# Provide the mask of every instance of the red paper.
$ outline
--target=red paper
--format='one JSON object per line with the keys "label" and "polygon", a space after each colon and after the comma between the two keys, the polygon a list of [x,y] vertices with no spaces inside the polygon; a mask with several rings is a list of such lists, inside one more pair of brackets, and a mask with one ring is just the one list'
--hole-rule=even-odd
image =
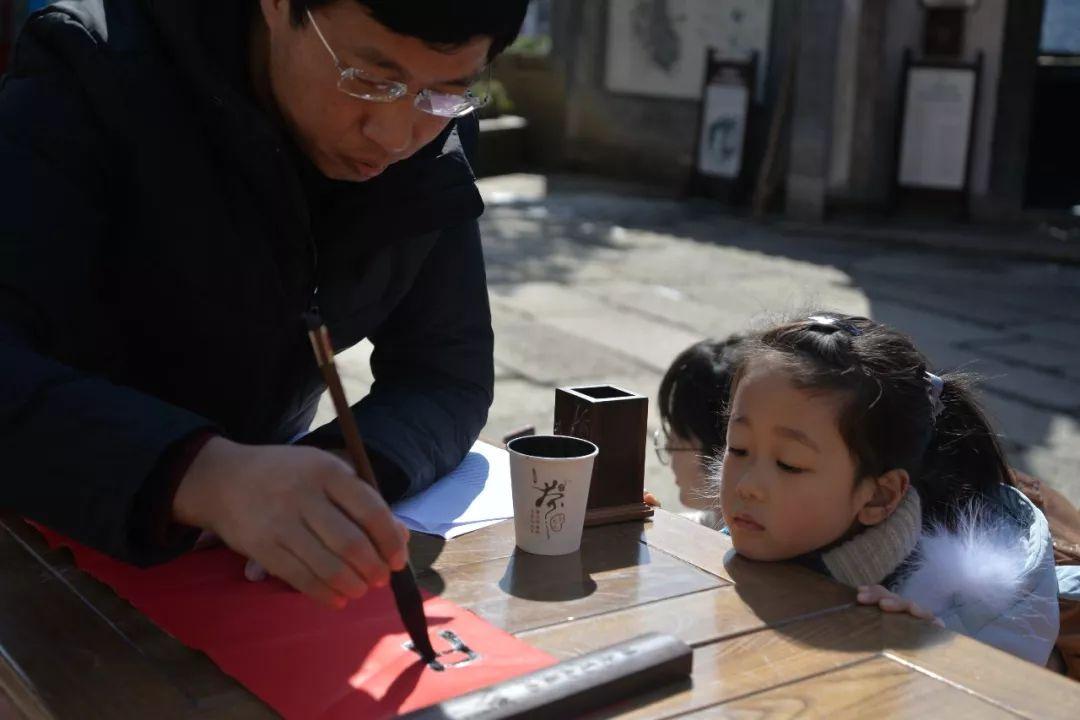
{"label": "red paper", "polygon": [[[244,559],[226,548],[195,551],[169,563],[143,570],[114,560],[40,527],[50,545],[70,547],[79,567],[106,584],[182,643],[207,653],[217,665],[285,717],[324,720],[393,717],[552,664],[554,659],[491,625],[470,612],[438,597],[427,597],[424,605],[436,651],[448,650],[448,642],[436,634],[449,628],[480,656],[473,663],[436,672],[424,664],[417,655],[401,647],[408,641],[389,588],[377,589],[340,611],[323,608],[279,581],[249,582],[243,576]],[[459,654],[445,657],[448,662],[462,658]]]}

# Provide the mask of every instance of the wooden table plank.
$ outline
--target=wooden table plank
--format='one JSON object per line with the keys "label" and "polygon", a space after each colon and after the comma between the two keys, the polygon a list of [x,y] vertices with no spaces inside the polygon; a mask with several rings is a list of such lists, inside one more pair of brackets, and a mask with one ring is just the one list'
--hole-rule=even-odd
{"label": "wooden table plank", "polygon": [[45,703],[34,691],[30,680],[0,648],[0,718],[15,720],[54,720],[54,716],[48,710]]}
{"label": "wooden table plank", "polygon": [[682,516],[657,508],[651,521],[645,522],[642,531],[642,540],[650,546],[673,555],[710,573],[729,581],[734,581],[725,567],[725,557],[732,548],[730,537]]}
{"label": "wooden table plank", "polygon": [[757,562],[738,556],[732,549],[722,558],[725,577],[733,583],[740,600],[767,625],[773,626],[790,621],[795,618],[809,613],[855,605],[855,591],[807,568],[788,563],[774,562]]}
{"label": "wooden table plank", "polygon": [[883,657],[879,657],[847,667],[775,688],[680,717],[685,718],[768,718],[772,720],[815,717],[843,720],[847,718],[886,717],[892,720],[920,720],[946,717],[950,720],[978,720],[1016,717],[1004,710],[964,691]]}
{"label": "wooden table plank", "polygon": [[750,631],[763,627],[754,614],[738,601],[733,586],[727,585],[633,608],[617,609],[611,612],[518,633],[518,637],[561,660],[573,657],[650,632],[660,632],[675,636],[693,647],[725,637]]}
{"label": "wooden table plank", "polygon": [[1,523],[38,561],[42,571],[48,570],[60,577],[85,604],[108,622],[126,644],[134,647],[149,663],[154,665],[188,701],[193,717],[205,712],[227,711],[230,717],[249,719],[277,717],[269,708],[237,682],[225,674],[202,652],[187,647],[163,631],[110,588],[74,566],[70,552],[65,549],[50,549],[39,533],[20,519],[8,517]]}
{"label": "wooden table plank", "polygon": [[561,659],[571,657],[648,632],[659,632],[674,635],[692,646],[703,645],[727,638],[776,626],[853,606],[849,591],[838,586],[823,594],[805,593],[799,583],[778,586],[774,596],[756,605],[747,604],[737,591],[737,586],[725,586],[633,608],[619,609],[602,615],[580,619],[518,634],[521,638]]}
{"label": "wooden table plank", "polygon": [[[710,573],[729,580],[724,564],[724,557],[731,548],[730,539],[722,534],[680,516],[658,508],[652,520],[628,522],[586,529],[585,535],[599,531],[635,536],[642,542],[675,555],[686,555],[682,559]],[[512,521],[504,521],[447,542],[438,537],[414,532],[409,542],[412,567],[419,574],[427,571],[440,572],[463,565],[508,557],[515,551],[514,528]]]}
{"label": "wooden table plank", "polygon": [[1034,720],[1075,720],[1080,714],[1080,683],[988,646],[962,635],[944,631],[905,616],[891,616],[884,626],[885,655],[922,672],[960,687],[1017,715]]}
{"label": "wooden table plank", "polygon": [[880,613],[858,608],[830,613],[776,628],[740,635],[694,649],[693,672],[690,685],[680,688],[666,689],[635,698],[604,713],[602,717],[616,717],[637,720],[668,717],[680,713],[686,713],[868,660],[880,654],[881,634]]}
{"label": "wooden table plank", "polygon": [[657,601],[724,585],[724,581],[664,553],[653,551],[639,541],[640,528],[627,524],[600,527],[587,531],[579,554],[548,557],[519,552],[507,558],[459,566],[439,575],[425,574],[419,576],[420,585],[430,591],[440,591],[446,599],[469,609],[509,632],[517,632]]}
{"label": "wooden table plank", "polygon": [[411,565],[416,573],[434,572],[439,573],[463,565],[509,557],[515,549],[514,528],[512,521],[504,521],[447,541],[440,537],[416,532],[412,533],[409,544]]}
{"label": "wooden table plank", "polygon": [[640,537],[655,554],[654,540],[673,552],[679,552],[679,542],[690,542],[699,552],[697,566],[735,582],[730,590],[713,590],[683,596],[656,604],[617,610],[597,616],[575,620],[538,630],[522,632],[521,637],[558,657],[568,657],[649,631],[666,632],[677,636],[692,645],[703,644],[727,637],[789,622],[815,614],[854,606],[853,591],[803,567],[782,563],[758,563],[736,556],[725,536],[695,524],[704,534],[685,526],[684,519],[658,512],[658,520],[641,528]]}
{"label": "wooden table plank", "polygon": [[52,713],[62,718],[182,718],[193,709],[191,702],[109,623],[78,596],[66,582],[43,566],[15,536],[5,530],[0,530],[0,582],[5,590],[0,595],[0,644],[32,685],[28,690],[42,699]]}

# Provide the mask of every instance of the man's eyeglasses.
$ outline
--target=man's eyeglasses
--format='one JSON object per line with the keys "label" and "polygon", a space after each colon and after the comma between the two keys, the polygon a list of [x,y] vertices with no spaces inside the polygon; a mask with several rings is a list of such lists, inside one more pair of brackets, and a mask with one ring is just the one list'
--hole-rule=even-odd
{"label": "man's eyeglasses", "polygon": [[416,93],[409,93],[407,84],[396,81],[376,78],[361,69],[345,66],[329,44],[309,9],[306,14],[320,40],[331,56],[339,72],[338,89],[348,95],[361,100],[384,103],[394,102],[406,96],[414,97],[413,105],[419,110],[432,115],[451,118],[464,116],[487,104],[490,98],[490,64],[487,69],[486,78],[476,82],[462,94],[441,92],[424,88]]}
{"label": "man's eyeglasses", "polygon": [[653,442],[656,455],[660,463],[666,466],[671,463],[671,452],[680,452],[687,451],[700,452],[699,448],[688,446],[682,447],[672,446],[668,445],[668,438],[665,432],[661,429],[656,429],[653,434]]}

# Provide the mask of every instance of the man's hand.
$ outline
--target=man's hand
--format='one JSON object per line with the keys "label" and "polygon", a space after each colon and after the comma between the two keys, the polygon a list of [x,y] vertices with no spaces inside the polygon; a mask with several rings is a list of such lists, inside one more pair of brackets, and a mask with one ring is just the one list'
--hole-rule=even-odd
{"label": "man's hand", "polygon": [[915,603],[889,591],[879,584],[872,586],[863,586],[858,588],[857,600],[860,604],[869,605],[876,605],[883,611],[893,613],[907,613],[917,618],[929,621],[938,626],[944,628],[944,623],[932,613]]}
{"label": "man's hand", "polygon": [[175,521],[214,532],[228,545],[305,594],[329,606],[342,608],[349,599],[361,597],[370,586],[385,586],[392,570],[402,569],[407,561],[408,530],[393,516],[380,494],[356,476],[348,464],[334,455],[315,448],[287,446],[247,446],[216,437],[205,445],[183,478],[174,499],[173,510]]}

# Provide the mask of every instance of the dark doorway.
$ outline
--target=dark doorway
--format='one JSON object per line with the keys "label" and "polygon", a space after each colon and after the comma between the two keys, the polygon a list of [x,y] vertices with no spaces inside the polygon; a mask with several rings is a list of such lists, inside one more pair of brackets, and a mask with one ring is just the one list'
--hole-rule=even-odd
{"label": "dark doorway", "polygon": [[1032,209],[1060,210],[1080,216],[1080,64],[1080,0],[1046,0],[1033,99],[1026,195],[1026,205]]}

